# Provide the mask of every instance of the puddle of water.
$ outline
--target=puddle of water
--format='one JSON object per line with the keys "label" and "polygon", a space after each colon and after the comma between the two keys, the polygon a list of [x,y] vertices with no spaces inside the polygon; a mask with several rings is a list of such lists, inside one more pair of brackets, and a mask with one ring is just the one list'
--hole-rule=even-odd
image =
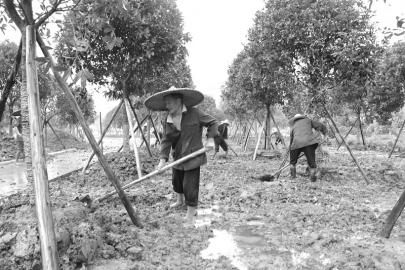
{"label": "puddle of water", "polygon": [[250,226],[238,226],[240,227],[236,227],[236,232],[234,233],[234,237],[237,243],[241,245],[241,246],[258,247],[263,247],[267,245],[267,243],[263,236],[257,233],[252,231],[252,227]]}
{"label": "puddle of water", "polygon": [[195,221],[194,226],[197,228],[205,226],[209,226],[211,225],[213,220],[217,218],[222,216],[222,214],[216,211],[219,210],[219,206],[218,205],[214,205],[209,208],[201,209],[197,209],[197,217]]}
{"label": "puddle of water", "polygon": [[236,268],[240,270],[246,270],[249,268],[241,261],[240,257],[242,253],[232,235],[228,232],[224,230],[213,230],[214,237],[209,240],[209,245],[206,249],[201,251],[201,257],[204,259],[218,260],[222,256],[226,257],[230,260],[232,265]]}

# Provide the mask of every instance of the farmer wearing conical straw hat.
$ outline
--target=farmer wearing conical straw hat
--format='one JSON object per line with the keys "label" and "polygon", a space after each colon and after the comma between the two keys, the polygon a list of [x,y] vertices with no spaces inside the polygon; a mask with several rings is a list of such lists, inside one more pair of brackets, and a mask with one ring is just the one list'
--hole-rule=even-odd
{"label": "farmer wearing conical straw hat", "polygon": [[[194,107],[192,107],[202,102],[204,98],[203,94],[196,90],[185,88],[173,88],[157,93],[145,100],[145,104],[149,109],[157,111],[169,111],[164,122],[164,126],[161,143],[159,169],[163,167],[169,158],[170,149],[175,161],[194,152],[199,149],[203,148],[202,137],[203,126],[207,127],[207,141],[205,147],[210,149],[214,148],[214,138],[218,132],[218,124],[216,119]],[[172,208],[181,206],[186,203],[187,208],[186,221],[192,222],[197,213],[196,211],[198,203],[200,172],[200,166],[204,165],[207,161],[207,156],[203,154],[174,167],[172,170],[172,183],[177,199],[175,203],[171,205]]]}
{"label": "farmer wearing conical straw hat", "polygon": [[313,129],[319,131],[325,135],[327,131],[326,126],[319,122],[311,119],[301,114],[297,114],[289,120],[290,132],[290,166],[291,178],[296,178],[296,166],[298,158],[301,152],[305,154],[309,168],[310,172],[310,178],[312,182],[316,181],[316,161],[315,152],[320,142],[319,138],[315,133],[314,135]]}
{"label": "farmer wearing conical straw hat", "polygon": [[227,156],[228,152],[228,145],[226,141],[224,140],[228,139],[228,128],[230,124],[228,119],[226,119],[220,123],[218,127],[218,137],[217,135],[214,139],[215,145],[215,149],[214,158],[219,151],[220,146],[225,152],[225,157]]}

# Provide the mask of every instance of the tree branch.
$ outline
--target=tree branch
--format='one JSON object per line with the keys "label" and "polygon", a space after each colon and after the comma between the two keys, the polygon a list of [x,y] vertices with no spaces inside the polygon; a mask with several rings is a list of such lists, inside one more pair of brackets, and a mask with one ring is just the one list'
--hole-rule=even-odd
{"label": "tree branch", "polygon": [[21,31],[25,25],[25,23],[23,19],[20,16],[15,8],[13,1],[14,0],[3,0],[4,6],[5,4],[6,11],[11,20],[13,21],[20,30]]}

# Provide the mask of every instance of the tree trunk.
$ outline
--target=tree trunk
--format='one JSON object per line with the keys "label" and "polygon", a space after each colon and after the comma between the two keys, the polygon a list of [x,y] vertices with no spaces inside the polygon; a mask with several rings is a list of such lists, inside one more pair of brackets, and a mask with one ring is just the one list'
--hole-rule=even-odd
{"label": "tree trunk", "polygon": [[271,127],[270,116],[271,112],[270,109],[270,105],[266,105],[266,113],[267,111],[266,118],[265,136],[265,140],[264,149],[270,149],[271,145],[270,134],[271,136]]}
{"label": "tree trunk", "polygon": [[38,229],[40,237],[41,251],[42,269],[50,270],[59,269],[59,264],[56,240],[50,202],[48,180],[44,143],[42,131],[42,126],[39,95],[38,80],[35,59],[35,51],[36,45],[35,30],[34,26],[27,26],[26,31],[26,47],[27,51],[26,55],[27,93],[29,106],[30,136],[30,140],[32,147],[32,158],[35,198],[36,212],[38,220]]}
{"label": "tree trunk", "polygon": [[12,115],[13,111],[13,107],[9,107],[9,115],[10,113],[9,120],[9,136],[13,136],[13,119]]}
{"label": "tree trunk", "polygon": [[[130,147],[129,146],[129,122],[127,122],[132,120],[130,119],[128,119],[126,111],[126,110],[123,106],[122,114],[123,112],[123,127],[122,125],[123,131],[123,151],[125,152],[129,151]],[[125,98],[126,97],[123,97],[123,102]],[[135,139],[134,137],[133,139]]]}
{"label": "tree trunk", "polygon": [[359,128],[361,135],[363,145],[365,148],[366,144],[365,139],[362,126],[361,117],[361,111],[359,108],[358,112],[358,116]]}

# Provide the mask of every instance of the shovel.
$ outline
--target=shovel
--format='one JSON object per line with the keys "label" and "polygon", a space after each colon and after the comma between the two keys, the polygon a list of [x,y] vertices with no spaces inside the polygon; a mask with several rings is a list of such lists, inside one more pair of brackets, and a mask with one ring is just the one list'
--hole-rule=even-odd
{"label": "shovel", "polygon": [[[204,147],[194,152],[175,161],[167,165],[148,174],[143,176],[138,179],[123,186],[122,189],[123,190],[127,189],[152,177],[165,171],[190,159],[203,154],[211,150]],[[96,199],[96,201],[102,201],[116,194],[115,190],[114,192],[108,193],[105,195],[101,197]]]}

